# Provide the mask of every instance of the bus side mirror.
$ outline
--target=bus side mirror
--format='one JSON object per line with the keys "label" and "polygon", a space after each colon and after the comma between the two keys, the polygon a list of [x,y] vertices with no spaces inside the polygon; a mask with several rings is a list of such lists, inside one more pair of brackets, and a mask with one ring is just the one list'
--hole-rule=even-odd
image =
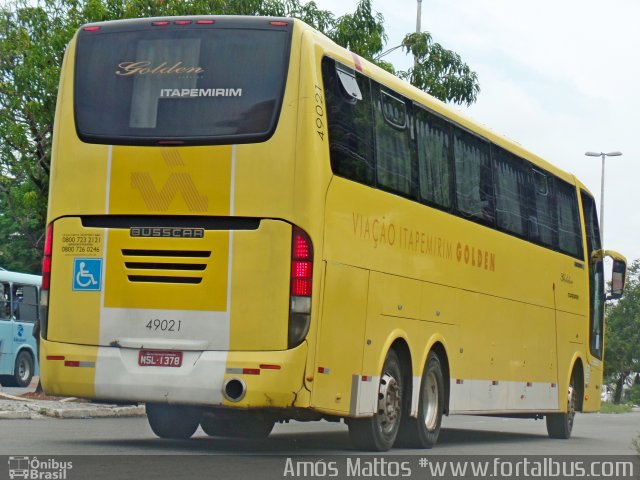
{"label": "bus side mirror", "polygon": [[611,292],[608,299],[613,300],[619,299],[623,296],[625,283],[626,271],[626,262],[620,260],[614,259],[612,271]]}

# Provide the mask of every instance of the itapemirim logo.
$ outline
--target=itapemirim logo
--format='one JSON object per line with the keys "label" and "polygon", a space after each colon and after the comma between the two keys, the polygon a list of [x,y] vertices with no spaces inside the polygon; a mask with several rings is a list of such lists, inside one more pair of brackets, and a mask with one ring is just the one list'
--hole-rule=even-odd
{"label": "itapemirim logo", "polygon": [[21,456],[10,456],[8,460],[9,477],[11,480],[15,479],[38,480],[66,480],[68,471],[72,469],[73,465],[71,461],[59,461],[53,458],[41,459],[37,457]]}

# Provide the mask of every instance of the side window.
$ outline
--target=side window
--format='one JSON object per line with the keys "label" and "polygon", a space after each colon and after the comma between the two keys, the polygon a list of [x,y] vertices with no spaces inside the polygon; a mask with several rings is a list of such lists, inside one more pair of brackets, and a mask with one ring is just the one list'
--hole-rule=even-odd
{"label": "side window", "polygon": [[13,284],[12,288],[11,305],[10,304],[11,316],[15,319],[20,319],[20,309],[23,298],[23,286],[18,284]]}
{"label": "side window", "polygon": [[454,155],[456,186],[456,198],[458,210],[463,217],[493,225],[494,221],[494,209],[491,165],[488,143],[454,126]]}
{"label": "side window", "polygon": [[371,126],[372,109],[370,88],[368,79],[345,66],[338,64],[333,59],[323,58],[322,68],[328,121],[330,156],[332,169],[335,174],[360,183],[373,186],[375,182],[375,168],[373,150],[373,134]]}
{"label": "side window", "polygon": [[7,319],[11,318],[12,314],[11,305],[11,285],[8,283],[0,283],[0,319]]}
{"label": "side window", "polygon": [[519,158],[494,145],[493,149],[494,169],[494,182],[496,217],[496,224],[497,228],[524,238],[528,235],[527,188],[528,172],[528,165]]}
{"label": "side window", "polygon": [[558,249],[558,228],[557,211],[555,207],[554,178],[549,174],[532,167],[530,176],[533,190],[530,205],[530,238],[534,241],[550,248]]}
{"label": "side window", "polygon": [[38,292],[37,287],[29,285],[23,285],[18,288],[16,298],[17,298],[16,307],[14,315],[18,320],[26,322],[35,322],[38,317]]}
{"label": "side window", "polygon": [[406,101],[397,94],[388,91],[376,84],[373,89],[375,116],[375,152],[378,187],[407,196],[411,196],[412,190],[411,155],[411,140]]}
{"label": "side window", "polygon": [[438,206],[447,209],[451,208],[451,193],[452,163],[450,157],[450,129],[447,123],[442,119],[417,106],[414,107],[418,162],[419,197],[422,202]]}
{"label": "side window", "polygon": [[602,359],[603,349],[604,313],[604,304],[605,298],[604,287],[605,281],[603,269],[603,261],[601,260],[595,262],[591,260],[592,251],[601,249],[601,242],[595,203],[594,199],[583,190],[581,196],[584,214],[587,249],[587,263],[589,270],[590,308],[590,331],[589,342],[591,354]]}
{"label": "side window", "polygon": [[585,221],[587,246],[588,254],[587,258],[590,259],[591,255],[594,250],[599,250],[602,248],[601,243],[600,233],[596,207],[594,199],[589,194],[584,191],[581,191],[581,197],[583,206]]}
{"label": "side window", "polygon": [[558,249],[563,252],[578,258],[583,258],[582,238],[578,210],[577,195],[575,187],[561,180],[556,179],[556,189],[558,226],[559,240]]}

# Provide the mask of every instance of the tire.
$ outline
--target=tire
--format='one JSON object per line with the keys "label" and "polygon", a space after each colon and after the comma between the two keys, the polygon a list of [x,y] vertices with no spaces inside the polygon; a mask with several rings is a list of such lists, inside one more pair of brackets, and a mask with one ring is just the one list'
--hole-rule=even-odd
{"label": "tire", "polygon": [[271,432],[275,423],[275,418],[267,414],[260,412],[230,411],[222,412],[205,412],[200,422],[203,431],[209,436],[254,439],[267,438]]}
{"label": "tire", "polygon": [[34,361],[31,355],[28,351],[22,350],[17,356],[15,364],[13,380],[13,386],[23,388],[29,386],[34,373]]}
{"label": "tire", "polygon": [[404,385],[400,362],[395,351],[390,350],[385,360],[381,375],[378,392],[377,412],[372,417],[352,419],[348,422],[350,439],[356,449],[370,451],[387,451],[393,446],[397,437],[402,418]]}
{"label": "tire", "polygon": [[409,416],[411,406],[409,398],[405,403],[405,408],[397,445],[410,448],[431,448],[436,444],[440,431],[444,408],[444,378],[439,357],[436,353],[430,351],[421,380],[418,411],[418,417],[414,418]]}
{"label": "tire", "polygon": [[576,409],[578,402],[579,395],[581,395],[581,390],[576,385],[575,370],[571,377],[568,391],[567,404],[567,413],[556,413],[546,415],[546,424],[549,437],[559,439],[570,439],[575,418]]}
{"label": "tire", "polygon": [[194,434],[198,427],[202,414],[202,410],[197,407],[158,404],[146,404],[146,412],[149,424],[153,432],[160,438],[175,439],[188,439]]}

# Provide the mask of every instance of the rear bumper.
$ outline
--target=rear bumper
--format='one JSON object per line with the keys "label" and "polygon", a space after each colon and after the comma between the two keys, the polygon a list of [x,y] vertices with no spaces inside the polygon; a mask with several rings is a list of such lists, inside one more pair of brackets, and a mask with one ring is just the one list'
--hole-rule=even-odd
{"label": "rear bumper", "polygon": [[[138,365],[138,349],[79,345],[41,340],[41,378],[44,391],[51,395],[63,395],[109,401],[130,402],[150,402],[247,408],[304,408],[309,406],[295,403],[299,391],[304,387],[303,382],[307,353],[306,342],[293,350],[277,351],[183,351],[182,367],[151,367]],[[225,382],[235,378],[240,379],[246,386],[246,394],[239,402],[231,402],[222,395]],[[304,394],[299,398],[309,398]]]}

